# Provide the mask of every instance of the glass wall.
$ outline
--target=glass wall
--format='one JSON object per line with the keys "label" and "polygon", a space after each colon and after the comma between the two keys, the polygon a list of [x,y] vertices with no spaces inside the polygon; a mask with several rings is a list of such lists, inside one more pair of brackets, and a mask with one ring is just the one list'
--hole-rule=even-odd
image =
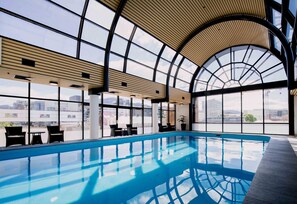
{"label": "glass wall", "polygon": [[223,107],[223,116],[224,122],[223,120],[224,125],[223,128],[225,132],[241,132],[241,93],[235,93],[231,94],[224,94],[223,97],[223,102],[224,100]]}
{"label": "glass wall", "polygon": [[[239,92],[235,93],[213,95],[205,97],[206,96],[196,97],[194,100],[195,105],[194,112],[195,124],[196,130],[204,131],[227,132],[273,134],[289,134],[288,107],[288,92],[287,88],[277,88],[273,89],[269,89]],[[205,115],[207,116],[205,121]]]}
{"label": "glass wall", "polygon": [[[42,142],[47,144],[48,138],[47,126],[55,125],[59,125],[64,132],[64,141],[90,139],[90,105],[88,93],[79,89],[73,89],[18,81],[14,80],[0,79],[0,133],[3,136],[0,140],[0,146],[5,146],[5,127],[10,126],[22,126],[24,131],[27,133],[26,138],[26,144],[29,144],[29,136],[32,137],[29,132],[41,131]],[[99,97],[99,119],[98,123],[99,129],[99,135],[110,136],[110,124],[117,124],[122,128],[126,128],[126,124],[131,124],[138,128],[138,134],[151,133],[152,129],[152,109],[151,100],[118,96],[114,94],[103,93]]]}
{"label": "glass wall", "polygon": [[162,124],[162,126],[166,126],[169,122],[171,126],[172,125],[175,125],[176,117],[176,108],[175,104],[171,103],[163,102],[158,104],[158,117],[159,121],[157,122]]}
{"label": "glass wall", "polygon": [[246,45],[227,48],[219,52],[213,56],[203,64],[194,82],[193,90],[194,116],[195,123],[194,130],[207,131],[227,132],[278,134],[289,134],[288,108],[288,91],[285,87],[287,83],[287,77],[283,62],[269,51],[263,48],[252,45]]}
{"label": "glass wall", "polygon": [[[0,6],[5,12],[0,12],[0,20],[1,26],[0,35],[6,37],[81,59],[94,63],[104,65],[104,57],[108,36],[115,14],[113,10],[105,6],[103,2],[92,0],[88,1],[82,0],[73,1],[73,3],[65,3],[68,1],[45,1],[37,2],[28,0],[24,0],[24,4],[19,1],[0,1]],[[113,35],[109,64],[110,68],[114,69],[156,82],[166,84],[166,80],[170,64],[176,52],[171,48],[130,21],[120,16]],[[175,61],[170,74],[170,86],[187,91],[189,91],[189,82],[197,67],[192,61],[179,54]],[[83,8],[87,6],[85,16],[83,16]]]}

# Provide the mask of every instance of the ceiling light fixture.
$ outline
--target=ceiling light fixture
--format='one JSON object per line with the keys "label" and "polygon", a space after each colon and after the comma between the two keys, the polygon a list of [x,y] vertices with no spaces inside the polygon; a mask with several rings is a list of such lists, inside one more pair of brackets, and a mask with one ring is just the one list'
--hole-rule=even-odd
{"label": "ceiling light fixture", "polygon": [[14,77],[15,79],[28,80],[26,81],[31,80],[31,77],[24,76],[20,75],[15,75]]}
{"label": "ceiling light fixture", "polygon": [[58,82],[54,81],[50,81],[49,84],[53,86],[57,86],[58,84]]}

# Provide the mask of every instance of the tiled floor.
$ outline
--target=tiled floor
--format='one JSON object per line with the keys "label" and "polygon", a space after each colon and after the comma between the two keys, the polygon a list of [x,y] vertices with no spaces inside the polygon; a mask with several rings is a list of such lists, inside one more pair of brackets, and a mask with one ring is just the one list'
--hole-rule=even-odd
{"label": "tiled floor", "polygon": [[250,188],[246,196],[244,203],[259,203],[263,204],[268,203],[280,203],[297,204],[297,155],[296,157],[297,149],[297,138],[277,137],[272,137],[267,148],[258,168],[255,176],[253,180]]}

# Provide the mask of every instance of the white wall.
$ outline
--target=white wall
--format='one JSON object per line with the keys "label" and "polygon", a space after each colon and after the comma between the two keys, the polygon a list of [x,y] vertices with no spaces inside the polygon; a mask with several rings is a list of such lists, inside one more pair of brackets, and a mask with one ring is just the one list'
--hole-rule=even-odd
{"label": "white wall", "polygon": [[[190,125],[189,122],[189,105],[178,105],[177,103],[176,108],[176,119],[178,119],[180,115],[184,115],[186,120],[186,130],[189,130]],[[181,123],[177,121],[176,122],[176,130],[181,130],[181,125],[180,125]]]}

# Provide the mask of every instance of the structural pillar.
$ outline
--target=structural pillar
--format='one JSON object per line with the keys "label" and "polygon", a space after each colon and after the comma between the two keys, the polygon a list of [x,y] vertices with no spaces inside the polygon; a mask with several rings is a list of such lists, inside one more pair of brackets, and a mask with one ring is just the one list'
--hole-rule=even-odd
{"label": "structural pillar", "polygon": [[90,139],[98,139],[99,137],[99,103],[99,96],[97,95],[90,95]]}
{"label": "structural pillar", "polygon": [[158,123],[158,103],[152,103],[152,123],[153,127],[152,132],[155,133],[159,132]]}

